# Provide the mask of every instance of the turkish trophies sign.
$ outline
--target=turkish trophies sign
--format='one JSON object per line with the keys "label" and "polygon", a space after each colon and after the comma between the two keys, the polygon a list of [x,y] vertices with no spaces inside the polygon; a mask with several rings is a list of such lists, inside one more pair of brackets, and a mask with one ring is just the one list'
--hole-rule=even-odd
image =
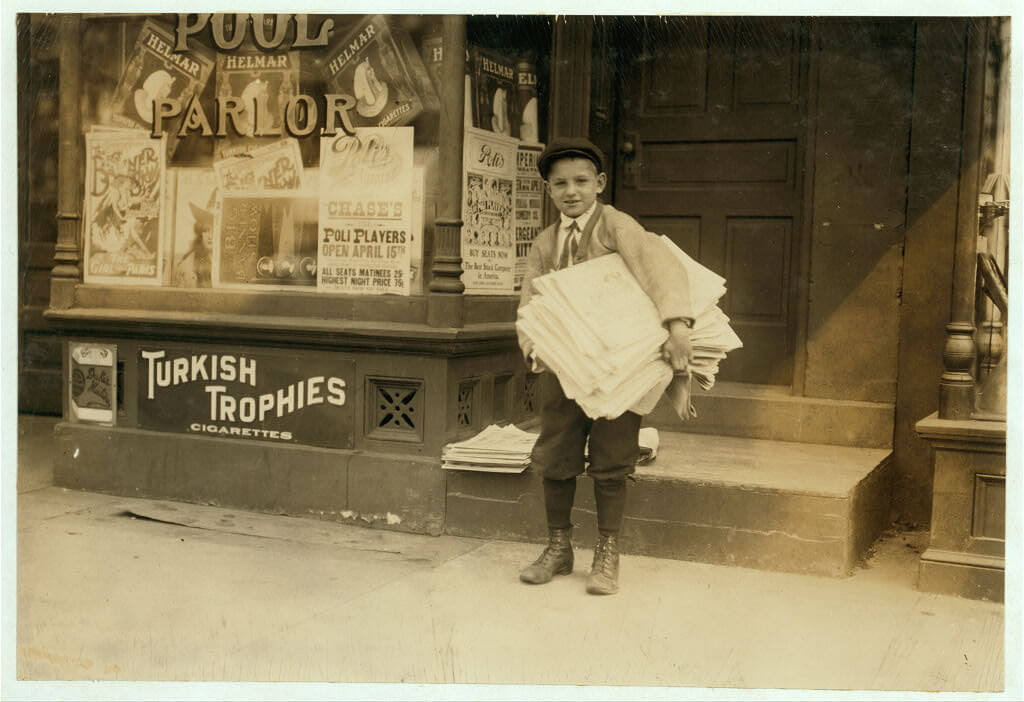
{"label": "turkish trophies sign", "polygon": [[318,289],[335,292],[409,295],[411,291],[410,279],[413,194],[413,127],[393,127],[389,128],[359,128],[354,136],[343,135],[322,138],[321,146],[318,275]]}

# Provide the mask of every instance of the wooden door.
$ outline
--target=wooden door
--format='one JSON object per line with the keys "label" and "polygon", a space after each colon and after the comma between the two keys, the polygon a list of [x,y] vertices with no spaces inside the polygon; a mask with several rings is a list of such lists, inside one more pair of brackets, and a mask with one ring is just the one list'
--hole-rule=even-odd
{"label": "wooden door", "polygon": [[796,314],[795,287],[803,202],[807,45],[805,23],[799,19],[709,18],[647,18],[633,35],[632,44],[620,48],[619,103],[613,203],[639,219],[648,229],[666,235],[695,258],[727,279],[728,293],[720,304],[745,344],[722,364],[720,379],[751,383],[792,384]]}

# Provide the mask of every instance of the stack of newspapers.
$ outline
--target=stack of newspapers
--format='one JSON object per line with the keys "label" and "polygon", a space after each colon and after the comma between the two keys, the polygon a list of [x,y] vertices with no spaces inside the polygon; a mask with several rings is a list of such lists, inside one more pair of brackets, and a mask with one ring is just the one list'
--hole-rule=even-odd
{"label": "stack of newspapers", "polygon": [[679,416],[685,420],[696,415],[689,398],[693,379],[705,390],[713,386],[721,359],[743,345],[717,304],[725,292],[725,280],[692,259],[665,237],[661,237],[667,255],[675,255],[687,271],[694,325],[690,335],[694,358],[688,373],[674,377],[671,366],[663,360],[660,350],[668,335],[657,310],[618,254],[605,255],[532,280],[535,293],[528,304],[520,309],[516,327],[532,348],[537,359],[556,374],[567,397],[574,399],[591,418],[616,418],[628,410],[643,414],[651,412],[661,395],[666,392]]}
{"label": "stack of newspapers", "polygon": [[530,455],[538,435],[520,429],[514,425],[510,424],[504,427],[492,424],[475,436],[466,440],[446,445],[442,453],[442,468],[452,470],[470,470],[487,472],[518,473],[524,472],[530,462]]}

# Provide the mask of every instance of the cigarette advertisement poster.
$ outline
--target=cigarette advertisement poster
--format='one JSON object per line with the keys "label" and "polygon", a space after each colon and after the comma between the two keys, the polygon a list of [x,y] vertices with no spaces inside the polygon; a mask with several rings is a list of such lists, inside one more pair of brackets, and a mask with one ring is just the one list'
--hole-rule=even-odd
{"label": "cigarette advertisement poster", "polygon": [[515,290],[519,290],[525,272],[527,256],[532,245],[541,228],[544,193],[543,181],[537,169],[538,158],[544,147],[544,144],[527,144],[521,142],[518,147],[515,198],[515,225],[516,257],[514,281]]}
{"label": "cigarette advertisement poster", "polygon": [[324,61],[326,81],[333,91],[353,95],[356,101],[355,110],[349,114],[355,127],[382,127],[410,124],[423,110],[438,110],[439,102],[429,76],[421,58],[408,34],[398,27],[390,25],[384,16],[376,15],[361,22],[335,44],[330,54]]}
{"label": "cigarette advertisement poster", "polygon": [[[153,122],[155,101],[162,98],[178,99],[184,107],[194,94],[202,94],[215,64],[213,52],[192,40],[188,51],[174,52],[174,40],[172,31],[150,20],[145,20],[133,50],[115,90],[113,101],[113,121],[122,126],[150,129]],[[166,127],[172,135],[170,149],[172,154],[176,144],[176,134],[180,116]]]}
{"label": "cigarette advertisement poster", "polygon": [[286,105],[299,91],[300,53],[296,51],[271,52],[265,51],[217,53],[216,93],[219,98],[237,98],[241,102],[238,118],[235,123],[237,130],[229,129],[225,137],[218,138],[216,144],[218,155],[223,158],[242,153],[283,134],[283,128]]}
{"label": "cigarette advertisement poster", "polygon": [[336,354],[287,354],[235,348],[199,347],[170,344],[148,344],[140,347],[138,358],[138,410],[139,426],[147,429],[250,441],[256,440],[345,449],[353,447],[354,411],[351,392],[355,381],[354,360],[338,358]]}
{"label": "cigarette advertisement poster", "polygon": [[362,128],[353,136],[343,135],[322,139],[320,176],[318,289],[327,291],[366,294],[388,294],[409,295],[411,291],[410,273],[413,217],[413,129],[409,127],[391,128]]}
{"label": "cigarette advertisement poster", "polygon": [[163,193],[165,174],[165,137],[153,140],[146,131],[92,131],[86,134],[86,182],[84,204],[85,256],[84,282],[138,285],[161,285],[163,252],[162,225],[165,198]]}
{"label": "cigarette advertisement poster", "polygon": [[111,345],[89,344],[69,342],[69,401],[70,417],[72,421],[107,424],[114,424],[116,413],[116,347]]}
{"label": "cigarette advertisement poster", "polygon": [[514,242],[513,196],[516,174],[517,140],[497,135],[487,131],[471,128],[466,130],[464,154],[463,228],[461,245],[462,263],[464,271],[462,278],[466,294],[512,295],[514,290],[515,247]]}

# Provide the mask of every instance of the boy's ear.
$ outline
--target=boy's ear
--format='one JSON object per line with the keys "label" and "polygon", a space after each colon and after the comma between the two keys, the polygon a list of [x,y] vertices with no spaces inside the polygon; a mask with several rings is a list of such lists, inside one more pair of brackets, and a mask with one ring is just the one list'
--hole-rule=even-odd
{"label": "boy's ear", "polygon": [[597,182],[597,194],[603,193],[607,183],[607,177],[605,172],[602,172],[597,175],[596,184]]}

